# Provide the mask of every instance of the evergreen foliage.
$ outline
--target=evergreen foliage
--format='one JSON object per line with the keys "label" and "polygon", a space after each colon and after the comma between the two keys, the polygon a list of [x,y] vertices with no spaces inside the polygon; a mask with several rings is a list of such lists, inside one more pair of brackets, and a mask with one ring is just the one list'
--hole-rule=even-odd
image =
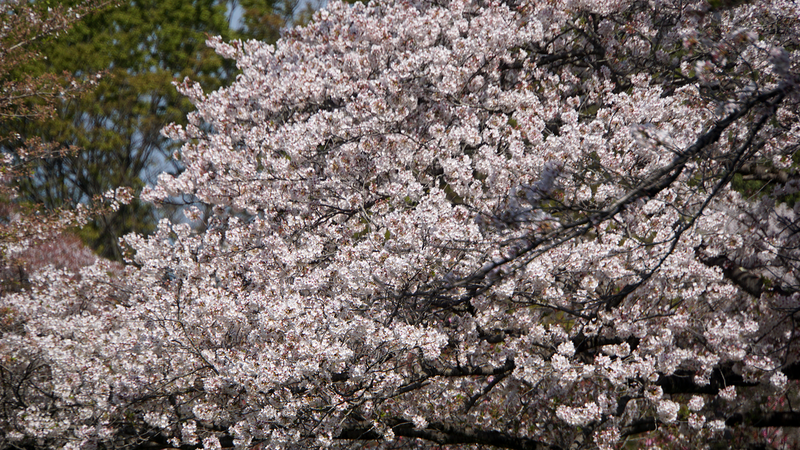
{"label": "evergreen foliage", "polygon": [[[218,56],[206,44],[207,36],[218,35],[226,39],[251,36],[274,41],[292,11],[285,12],[274,1],[245,0],[240,4],[210,0],[131,0],[81,21],[69,32],[43,46],[44,57],[17,68],[16,77],[68,73],[78,77],[104,73],[96,89],[78,98],[66,99],[58,105],[56,116],[43,121],[10,124],[24,138],[35,138],[64,147],[76,147],[81,151],[41,160],[32,176],[22,181],[20,185],[24,200],[50,209],[84,203],[114,187],[127,186],[138,192],[148,183],[154,183],[156,174],[165,170],[174,173],[181,170],[179,162],[171,160],[175,144],[160,134],[161,129],[170,122],[185,123],[186,114],[194,108],[188,100],[178,94],[172,83],[188,77],[198,82],[209,92],[228,84],[235,75],[235,67]],[[119,260],[122,256],[118,239],[130,232],[151,233],[160,214],[152,206],[136,201],[98,217],[78,232],[82,238],[102,256]],[[242,7],[244,27],[239,31],[233,29],[231,12]]]}

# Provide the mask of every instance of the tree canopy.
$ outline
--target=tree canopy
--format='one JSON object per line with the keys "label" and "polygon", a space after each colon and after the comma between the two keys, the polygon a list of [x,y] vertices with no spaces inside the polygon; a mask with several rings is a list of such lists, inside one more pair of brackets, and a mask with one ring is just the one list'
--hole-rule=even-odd
{"label": "tree canopy", "polygon": [[704,448],[735,439],[740,447],[787,448],[798,446],[800,361],[795,320],[800,310],[800,153],[800,3],[788,0],[711,3],[695,0],[423,1],[328,4],[307,27],[288,30],[276,45],[211,38],[208,44],[242,71],[231,86],[208,93],[189,79],[179,87],[197,109],[162,132],[180,147],[181,174],[164,174],[141,197],[156,204],[185,194],[211,207],[186,209],[186,221],[161,220],[153,236],[127,235],[128,267],[114,271],[102,259],[75,272],[49,267],[37,271],[28,290],[3,295],[0,306],[0,442],[4,447],[127,448],[415,448],[606,449],[645,446]]}

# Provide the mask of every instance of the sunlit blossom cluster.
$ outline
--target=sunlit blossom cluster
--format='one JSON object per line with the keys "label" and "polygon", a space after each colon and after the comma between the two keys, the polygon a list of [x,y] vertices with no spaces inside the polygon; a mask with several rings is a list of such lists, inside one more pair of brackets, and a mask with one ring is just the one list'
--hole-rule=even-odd
{"label": "sunlit blossom cluster", "polygon": [[[184,222],[162,221],[153,237],[127,236],[128,267],[113,271],[101,260],[74,273],[53,267],[39,270],[28,289],[2,297],[0,351],[6,382],[27,386],[0,422],[9,433],[0,439],[84,448],[154,442],[209,448],[299,448],[386,442],[411,448],[463,444],[526,446],[533,441],[568,449],[576,442],[608,449],[638,432],[691,433],[700,442],[717,438],[738,406],[753,407],[746,392],[794,392],[798,360],[791,317],[800,309],[800,247],[797,160],[800,3],[780,1],[751,2],[717,11],[703,1],[452,2],[329,3],[307,27],[288,30],[276,46],[255,42],[208,41],[222,56],[235,59],[241,72],[234,85],[207,94],[188,79],[177,86],[197,106],[186,127],[171,125],[163,134],[184,144],[177,156],[186,169],[177,175],[164,174],[142,196],[157,203],[184,196],[210,208],[187,207]],[[127,198],[124,190],[106,194],[111,202]],[[757,193],[743,181],[761,182]]]}

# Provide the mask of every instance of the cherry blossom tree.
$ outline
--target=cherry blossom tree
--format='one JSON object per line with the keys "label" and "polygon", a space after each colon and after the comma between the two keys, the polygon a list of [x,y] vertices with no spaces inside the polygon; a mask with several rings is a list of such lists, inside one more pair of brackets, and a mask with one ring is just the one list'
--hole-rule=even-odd
{"label": "cherry blossom tree", "polygon": [[178,176],[165,175],[142,196],[156,203],[183,194],[212,206],[212,215],[189,208],[186,223],[162,222],[153,237],[127,236],[129,266],[120,274],[101,261],[74,274],[50,267],[36,273],[28,290],[2,296],[0,443],[5,447],[125,448],[296,448],[311,447],[428,448],[486,446],[517,449],[618,448],[625,446],[699,447],[736,436],[741,446],[788,448],[798,445],[800,362],[795,321],[800,309],[800,153],[800,3],[782,0],[713,5],[703,1],[422,1],[415,2],[329,3],[307,27],[287,31],[278,43],[208,41],[221,55],[235,59],[242,72],[233,85],[207,95],[188,79],[180,88],[197,106],[186,127],[170,126],[163,133],[184,144],[177,156],[187,169]]}

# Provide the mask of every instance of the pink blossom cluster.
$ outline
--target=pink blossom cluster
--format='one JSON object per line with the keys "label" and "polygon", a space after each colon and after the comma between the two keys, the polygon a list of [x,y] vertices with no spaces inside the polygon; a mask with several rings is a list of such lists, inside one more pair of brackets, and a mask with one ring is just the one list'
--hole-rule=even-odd
{"label": "pink blossom cluster", "polygon": [[800,3],[783,0],[751,2],[712,11],[705,1],[450,1],[329,3],[307,27],[288,30],[277,45],[209,39],[220,55],[235,59],[241,72],[234,84],[207,95],[189,79],[178,86],[197,106],[186,127],[168,126],[163,134],[184,144],[177,156],[186,169],[178,175],[164,174],[143,196],[154,203],[185,194],[210,207],[185,211],[189,223],[162,221],[153,237],[126,236],[131,255],[126,269],[113,271],[102,260],[81,270],[79,279],[56,267],[40,269],[28,290],[3,295],[0,308],[3,402],[1,445],[132,446],[153,442],[179,447],[285,448],[374,445],[416,448],[478,444],[514,448],[593,446],[612,449],[631,437],[656,430],[674,440],[689,434],[703,444],[730,427],[786,426],[752,399],[764,393],[796,396],[800,370],[793,319],[800,308],[800,242],[798,189]]}

